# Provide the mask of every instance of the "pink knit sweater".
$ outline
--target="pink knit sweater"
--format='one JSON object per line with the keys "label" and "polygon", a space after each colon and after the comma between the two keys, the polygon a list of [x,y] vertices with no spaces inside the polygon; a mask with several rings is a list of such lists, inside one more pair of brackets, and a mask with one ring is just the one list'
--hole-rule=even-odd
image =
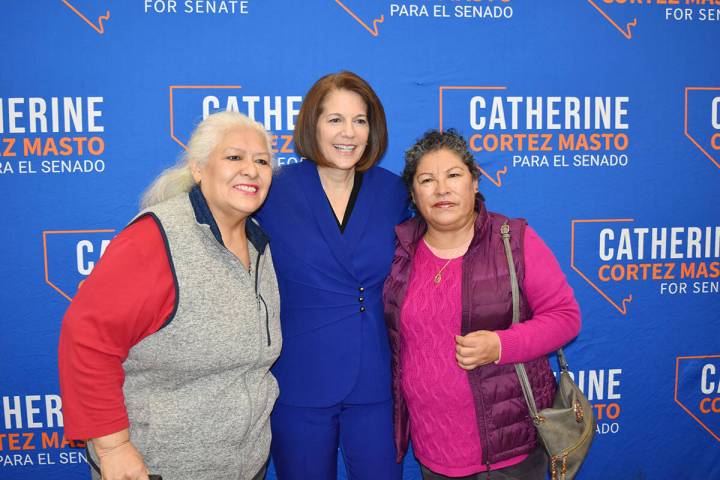
{"label": "pink knit sweater", "polygon": [[[415,454],[421,463],[433,471],[448,476],[464,476],[486,470],[482,462],[482,452],[473,399],[466,372],[458,366],[455,357],[455,336],[461,332],[461,296],[462,258],[448,260],[436,257],[421,240],[413,259],[413,268],[408,290],[401,314],[401,341],[402,389],[409,411],[411,437]],[[579,326],[580,316],[568,317],[566,305],[575,302],[572,290],[551,251],[531,228],[527,226],[524,237],[525,277],[522,288],[534,316],[522,324],[497,332],[501,342],[500,364],[527,361],[553,351],[571,339]],[[522,462],[528,455],[522,455],[491,465],[491,469],[496,470]],[[435,284],[432,278],[444,266],[441,283]]]}

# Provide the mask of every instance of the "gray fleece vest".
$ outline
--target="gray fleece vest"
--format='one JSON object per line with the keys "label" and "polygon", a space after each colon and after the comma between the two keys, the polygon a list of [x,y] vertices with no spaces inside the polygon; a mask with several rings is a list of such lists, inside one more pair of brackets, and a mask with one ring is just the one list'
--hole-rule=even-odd
{"label": "gray fleece vest", "polygon": [[166,238],[169,255],[176,279],[176,313],[165,326],[133,347],[124,365],[126,376],[124,387],[125,399],[130,421],[131,440],[143,456],[150,471],[170,480],[250,480],[265,463],[268,457],[271,437],[269,417],[278,393],[277,383],[269,368],[280,353],[279,297],[276,278],[268,245],[260,253],[248,242],[251,260],[250,274],[235,256],[216,240],[208,225],[197,223],[188,195],[179,195],[140,214],[151,214],[157,219]]}

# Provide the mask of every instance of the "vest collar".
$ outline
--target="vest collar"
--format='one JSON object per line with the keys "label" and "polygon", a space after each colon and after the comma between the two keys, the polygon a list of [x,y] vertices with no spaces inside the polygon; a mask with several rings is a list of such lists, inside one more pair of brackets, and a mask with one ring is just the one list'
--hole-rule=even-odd
{"label": "vest collar", "polygon": [[[208,225],[215,238],[220,244],[225,246],[218,226],[213,216],[205,198],[201,191],[199,184],[196,184],[188,194],[195,215],[196,221],[200,224],[204,224]],[[253,218],[248,217],[245,223],[245,228],[247,237],[259,254],[263,254],[266,246],[270,242],[268,237],[259,225]]]}

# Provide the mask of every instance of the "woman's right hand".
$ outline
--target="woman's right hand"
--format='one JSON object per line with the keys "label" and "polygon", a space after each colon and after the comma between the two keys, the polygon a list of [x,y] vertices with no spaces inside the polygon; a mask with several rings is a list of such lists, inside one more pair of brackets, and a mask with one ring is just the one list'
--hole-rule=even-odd
{"label": "woman's right hand", "polygon": [[501,343],[498,334],[492,331],[478,330],[463,336],[456,335],[456,360],[460,368],[469,371],[483,365],[497,361],[500,356]]}
{"label": "woman's right hand", "polygon": [[92,442],[96,454],[100,461],[100,469],[103,480],[148,480],[148,470],[144,463],[143,457],[130,441],[128,429],[105,436],[93,439]]}

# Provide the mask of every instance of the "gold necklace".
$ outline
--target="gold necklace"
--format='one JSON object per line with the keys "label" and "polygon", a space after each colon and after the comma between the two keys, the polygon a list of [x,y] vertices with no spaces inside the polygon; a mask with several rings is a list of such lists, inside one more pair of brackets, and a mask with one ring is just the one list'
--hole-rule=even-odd
{"label": "gold necklace", "polygon": [[433,279],[434,283],[437,285],[441,282],[442,278],[441,272],[447,267],[452,260],[452,258],[447,260],[447,261],[440,269],[435,275]]}

